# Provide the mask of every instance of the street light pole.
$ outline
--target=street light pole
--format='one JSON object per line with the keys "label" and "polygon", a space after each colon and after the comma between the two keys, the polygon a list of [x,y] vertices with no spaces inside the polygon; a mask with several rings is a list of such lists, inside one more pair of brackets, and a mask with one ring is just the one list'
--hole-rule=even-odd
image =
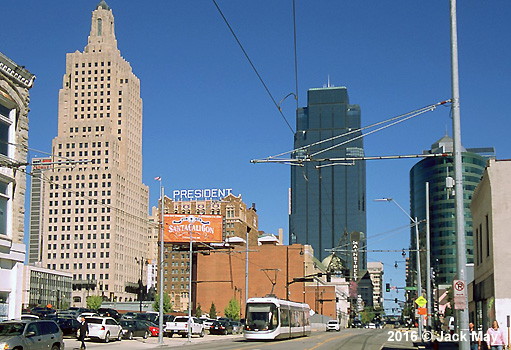
{"label": "street light pole", "polygon": [[[392,198],[385,198],[383,199],[375,199],[375,201],[381,201],[392,202],[408,217],[415,227],[416,245],[417,272],[417,292],[419,298],[422,295],[421,276],[420,260],[419,239],[419,222],[417,217],[413,218]],[[422,332],[423,328],[422,321],[422,315],[419,319],[418,326],[419,338],[422,339]]]}
{"label": "street light pole", "polygon": [[[452,111],[453,143],[455,179],[455,207],[457,254],[457,277],[466,285],[466,249],[464,207],[462,157],[460,114],[459,80],[458,63],[457,19],[456,10],[456,0],[450,0],[451,38],[451,67]],[[468,297],[468,293],[464,293],[463,304],[459,309],[459,316],[458,323],[460,331],[460,350],[468,350],[470,345],[466,336],[469,332]]]}
{"label": "street light pole", "polygon": [[427,309],[427,322],[428,330],[431,330],[432,324],[432,307],[431,302],[432,298],[431,291],[431,257],[430,248],[431,250],[430,241],[430,223],[429,200],[429,182],[426,182],[425,186],[426,198],[426,274],[427,276],[426,281],[427,285],[426,289]]}
{"label": "street light pole", "polygon": [[158,287],[159,291],[159,325],[158,344],[163,346],[163,318],[164,314],[163,301],[163,273],[164,251],[164,189],[162,185],[161,178],[157,178],[160,182],[160,192],[161,194],[160,205],[160,257],[158,267],[160,276],[159,281]]}

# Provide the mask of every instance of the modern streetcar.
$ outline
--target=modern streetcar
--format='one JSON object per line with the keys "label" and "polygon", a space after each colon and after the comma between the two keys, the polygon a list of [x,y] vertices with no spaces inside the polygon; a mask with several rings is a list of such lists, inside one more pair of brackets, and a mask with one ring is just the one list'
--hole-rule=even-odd
{"label": "modern streetcar", "polygon": [[283,339],[295,337],[307,336],[311,334],[310,315],[310,308],[308,304],[288,301],[273,297],[248,298],[246,309],[246,321],[244,333],[245,340],[262,340]]}

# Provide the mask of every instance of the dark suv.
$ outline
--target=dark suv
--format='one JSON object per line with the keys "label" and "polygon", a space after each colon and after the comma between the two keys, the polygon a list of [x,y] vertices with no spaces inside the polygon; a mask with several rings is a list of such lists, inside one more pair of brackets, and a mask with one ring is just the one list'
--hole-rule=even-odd
{"label": "dark suv", "polygon": [[17,349],[52,350],[64,350],[63,334],[56,322],[49,320],[26,320],[22,321],[6,321],[0,323],[0,349]]}

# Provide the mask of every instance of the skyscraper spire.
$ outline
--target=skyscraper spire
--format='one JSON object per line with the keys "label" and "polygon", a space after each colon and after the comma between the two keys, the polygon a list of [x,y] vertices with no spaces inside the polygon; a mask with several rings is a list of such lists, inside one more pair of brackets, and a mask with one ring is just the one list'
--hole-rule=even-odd
{"label": "skyscraper spire", "polygon": [[113,13],[111,9],[104,0],[102,0],[96,7],[96,9],[92,12],[91,29],[88,39],[88,43],[85,48],[85,52],[103,52],[111,50],[117,50],[117,42],[115,38],[114,21]]}

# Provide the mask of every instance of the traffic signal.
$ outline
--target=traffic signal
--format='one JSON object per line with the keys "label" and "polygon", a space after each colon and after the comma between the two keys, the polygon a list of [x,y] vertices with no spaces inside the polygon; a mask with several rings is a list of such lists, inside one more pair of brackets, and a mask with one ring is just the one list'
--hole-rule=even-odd
{"label": "traffic signal", "polygon": [[386,283],[386,292],[390,292],[390,283]]}
{"label": "traffic signal", "polygon": [[326,279],[327,283],[330,283],[331,281],[331,274],[329,273],[326,274]]}
{"label": "traffic signal", "polygon": [[396,297],[395,299],[395,303],[397,304],[398,303],[398,299]]}

